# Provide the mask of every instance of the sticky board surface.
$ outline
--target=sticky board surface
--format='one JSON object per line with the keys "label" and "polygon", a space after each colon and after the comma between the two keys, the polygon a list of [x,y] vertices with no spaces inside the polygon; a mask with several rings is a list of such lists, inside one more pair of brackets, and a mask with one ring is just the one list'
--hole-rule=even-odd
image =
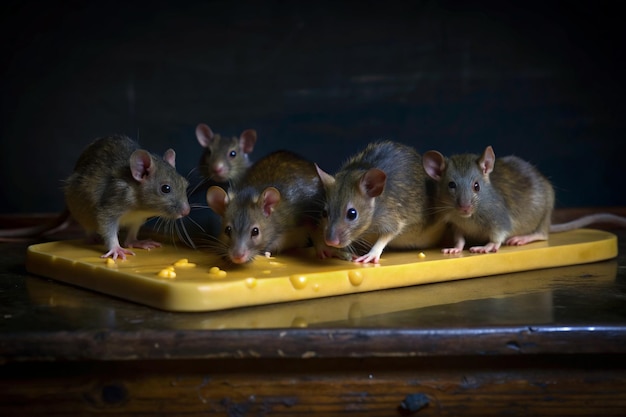
{"label": "sticky board surface", "polygon": [[207,311],[308,299],[424,284],[600,261],[617,257],[617,238],[613,233],[589,229],[581,229],[575,231],[553,234],[547,242],[538,242],[518,247],[501,247],[497,253],[445,255],[438,249],[419,251],[384,251],[379,265],[362,265],[338,259],[317,260],[312,249],[300,250],[274,256],[258,256],[254,262],[241,266],[228,266],[210,251],[168,245],[148,251],[140,249],[133,250],[136,255],[115,261],[102,259],[103,247],[72,240],[38,244],[28,247],[26,267],[29,272],[157,308],[170,311]]}

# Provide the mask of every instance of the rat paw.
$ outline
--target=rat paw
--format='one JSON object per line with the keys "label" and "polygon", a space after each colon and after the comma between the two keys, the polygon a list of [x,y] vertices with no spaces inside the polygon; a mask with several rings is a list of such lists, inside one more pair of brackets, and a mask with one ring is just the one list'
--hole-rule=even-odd
{"label": "rat paw", "polygon": [[497,252],[500,246],[500,244],[499,243],[489,242],[487,245],[483,246],[476,246],[472,247],[469,249],[471,253],[493,253]]}
{"label": "rat paw", "polygon": [[462,252],[462,248],[458,248],[454,247],[455,248],[445,248],[441,250],[443,254],[458,254]]}
{"label": "rat paw", "polygon": [[380,260],[380,253],[371,253],[371,252],[367,254],[353,259],[353,262],[358,263],[364,263],[362,264],[371,263],[378,264]]}
{"label": "rat paw", "polygon": [[523,235],[510,237],[505,243],[506,245],[513,246],[519,246],[527,244],[533,242],[541,240],[546,240],[547,236],[542,233],[532,233],[534,234]]}
{"label": "rat paw", "polygon": [[530,242],[522,236],[516,236],[509,239],[505,242],[506,245],[513,246],[520,246]]}
{"label": "rat paw", "polygon": [[134,241],[125,242],[126,246],[129,247],[147,249],[147,250],[152,249],[157,247],[161,247],[161,243],[155,241],[149,240],[132,240]]}
{"label": "rat paw", "polygon": [[115,261],[118,257],[124,260],[126,260],[126,255],[135,255],[135,253],[127,249],[125,249],[119,246],[118,246],[111,249],[106,253],[101,256],[101,258],[106,258],[111,257]]}

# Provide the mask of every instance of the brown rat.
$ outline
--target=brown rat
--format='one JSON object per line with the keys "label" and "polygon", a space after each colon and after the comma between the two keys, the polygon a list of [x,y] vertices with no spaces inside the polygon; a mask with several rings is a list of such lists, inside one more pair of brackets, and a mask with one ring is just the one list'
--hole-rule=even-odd
{"label": "brown rat", "polygon": [[255,130],[251,129],[244,130],[239,137],[223,137],[219,134],[215,134],[208,125],[201,123],[196,127],[196,136],[199,143],[204,149],[200,159],[198,168],[203,178],[210,180],[216,183],[227,183],[239,180],[250,166],[249,154],[253,151],[257,138],[257,134]]}
{"label": "brown rat", "polygon": [[175,170],[175,152],[171,149],[167,150],[162,159],[139,147],[135,142],[124,136],[108,136],[96,140],[87,147],[80,156],[71,175],[67,178],[64,191],[67,207],[76,221],[84,228],[90,238],[94,238],[98,235],[103,238],[107,251],[102,257],[124,258],[135,253],[119,245],[118,232],[121,227],[128,228],[125,246],[148,249],[160,246],[158,242],[137,239],[138,231],[148,218],[156,216],[171,219],[181,218],[189,214],[190,208],[186,194],[188,181]]}
{"label": "brown rat", "polygon": [[236,264],[243,264],[253,260],[256,255],[266,252],[275,253],[291,248],[308,246],[311,239],[319,252],[323,250],[316,244],[319,240],[316,232],[323,205],[324,189],[316,171],[315,164],[292,152],[283,150],[271,153],[253,164],[240,181],[233,186],[228,193],[223,188],[216,186],[210,187],[207,192],[207,204],[222,217],[222,232],[218,239],[223,243],[228,259]]}
{"label": "brown rat", "polygon": [[588,216],[564,224],[550,225],[555,199],[554,187],[539,170],[527,161],[515,156],[496,157],[492,147],[488,145],[482,155],[470,154],[453,155],[447,158],[437,151],[428,151],[423,156],[423,164],[425,172],[438,183],[438,209],[452,226],[455,240],[454,247],[442,249],[444,253],[458,253],[462,251],[467,239],[485,244],[470,247],[470,252],[483,253],[496,252],[502,244],[513,245],[522,245],[535,241],[548,239],[549,232],[558,232],[576,229],[593,223],[606,221],[626,226],[626,219],[609,214],[600,214]]}
{"label": "brown rat", "polygon": [[422,162],[421,157],[413,147],[391,141],[372,142],[362,151],[349,159],[333,177],[319,168],[318,172],[325,187],[327,201],[322,221],[325,243],[331,247],[344,248],[357,244],[373,245],[366,254],[354,258],[356,262],[366,263],[371,262],[378,263],[383,250],[388,246],[403,249],[425,248],[435,245],[442,237],[445,226],[430,209],[434,190],[434,182],[428,178],[421,167]]}

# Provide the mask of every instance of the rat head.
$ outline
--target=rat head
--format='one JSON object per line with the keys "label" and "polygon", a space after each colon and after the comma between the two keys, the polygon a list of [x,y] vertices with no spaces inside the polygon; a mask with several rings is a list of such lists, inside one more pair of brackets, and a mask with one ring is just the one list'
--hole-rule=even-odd
{"label": "rat head", "polygon": [[488,146],[480,157],[474,154],[466,154],[456,155],[446,158],[440,153],[436,151],[428,151],[423,156],[424,169],[428,175],[439,183],[440,196],[444,202],[448,204],[446,208],[454,209],[457,215],[464,218],[470,218],[479,207],[481,196],[490,186],[490,174],[493,170],[495,163],[495,155],[492,147]]}
{"label": "rat head", "polygon": [[223,183],[236,180],[244,173],[249,164],[248,154],[252,152],[257,138],[256,130],[249,129],[242,132],[239,138],[233,137],[222,137],[218,134],[214,134],[210,127],[205,124],[199,124],[196,129],[196,136],[199,143],[204,149],[199,164],[199,169],[202,176],[216,182]]}
{"label": "rat head", "polygon": [[250,187],[239,191],[235,194],[228,194],[221,187],[213,186],[207,190],[207,202],[210,208],[222,217],[222,232],[219,239],[224,243],[228,259],[235,264],[242,264],[252,261],[256,255],[267,250],[274,241],[276,225],[271,224],[275,216],[274,211],[282,199],[280,193],[275,187],[267,187],[260,194]]}
{"label": "rat head", "polygon": [[141,206],[137,209],[153,213],[158,216],[172,219],[176,219],[189,215],[190,207],[187,196],[188,181],[175,170],[175,152],[171,149],[167,150],[161,160],[145,150],[137,149],[131,155],[129,161],[132,178],[139,184],[137,200]]}
{"label": "rat head", "polygon": [[325,243],[329,246],[343,248],[359,240],[368,229],[372,222],[376,200],[383,192],[386,181],[386,175],[381,169],[373,168],[366,171],[341,171],[334,177],[326,173],[316,165],[317,171],[326,191],[326,202],[321,221],[324,232]]}

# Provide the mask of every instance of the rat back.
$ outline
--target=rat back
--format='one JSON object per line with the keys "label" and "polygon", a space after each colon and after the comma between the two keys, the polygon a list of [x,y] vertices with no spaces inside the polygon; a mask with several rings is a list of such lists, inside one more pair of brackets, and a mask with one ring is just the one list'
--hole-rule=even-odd
{"label": "rat back", "polygon": [[493,186],[503,198],[511,219],[511,234],[515,235],[541,232],[547,235],[550,225],[555,199],[554,188],[548,179],[534,166],[528,162],[515,156],[506,156],[496,160],[496,163],[490,177]]}

